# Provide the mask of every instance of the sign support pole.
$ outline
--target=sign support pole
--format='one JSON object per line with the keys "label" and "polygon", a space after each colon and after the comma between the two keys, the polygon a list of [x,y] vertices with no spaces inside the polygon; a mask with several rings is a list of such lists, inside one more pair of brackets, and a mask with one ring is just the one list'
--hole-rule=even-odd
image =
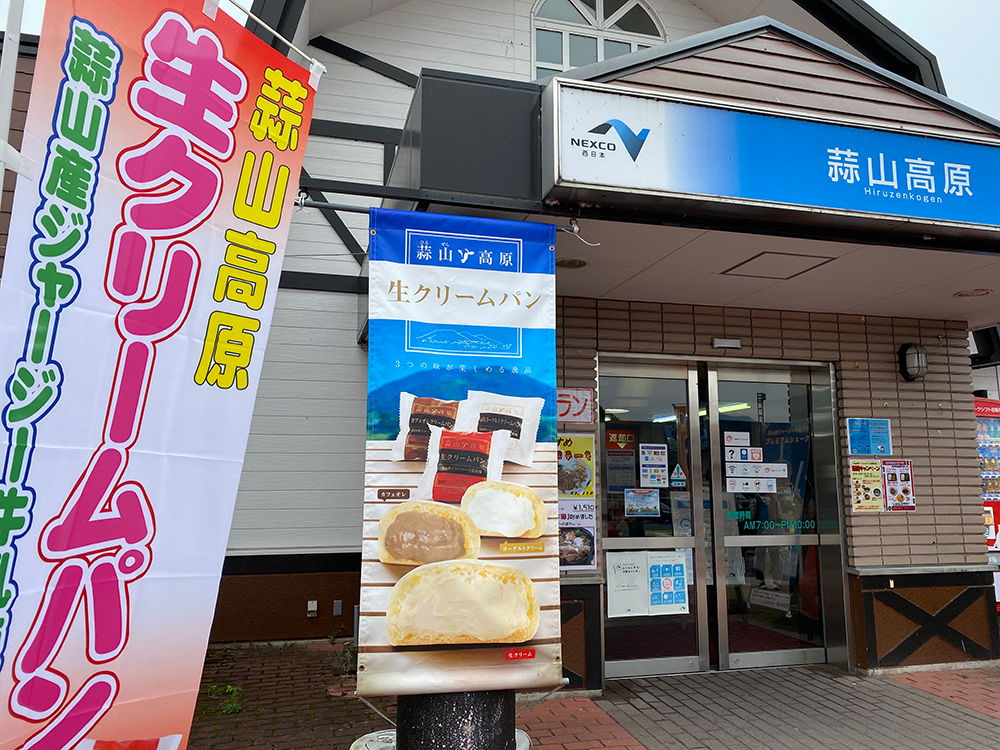
{"label": "sign support pole", "polygon": [[399,695],[397,701],[396,750],[515,750],[515,690],[491,691],[412,695]]}

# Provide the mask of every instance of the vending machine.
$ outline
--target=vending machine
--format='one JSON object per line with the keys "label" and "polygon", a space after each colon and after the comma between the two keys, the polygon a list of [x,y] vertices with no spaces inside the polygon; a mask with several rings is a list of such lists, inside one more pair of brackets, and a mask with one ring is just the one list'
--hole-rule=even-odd
{"label": "vending machine", "polygon": [[[982,497],[987,544],[989,552],[989,563],[1000,566],[1000,539],[998,533],[1000,526],[1000,401],[988,399],[975,399],[974,404],[977,426],[977,438],[982,487]],[[994,573],[994,583],[998,602],[1000,602],[1000,573]],[[996,606],[1000,612],[1000,603]]]}

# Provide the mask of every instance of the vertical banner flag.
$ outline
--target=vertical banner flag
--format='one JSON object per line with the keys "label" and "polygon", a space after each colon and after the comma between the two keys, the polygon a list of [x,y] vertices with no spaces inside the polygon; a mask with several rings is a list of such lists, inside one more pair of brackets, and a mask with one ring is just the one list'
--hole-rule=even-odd
{"label": "vertical banner flag", "polygon": [[7,378],[2,415],[6,441],[0,499],[0,749],[153,746],[184,749],[192,719],[208,637],[312,105],[308,74],[221,12],[206,16],[204,0],[122,3],[99,0],[47,0],[22,150],[35,164],[35,180],[18,179],[0,297],[0,365]]}
{"label": "vertical banner flag", "polygon": [[552,225],[373,209],[370,232],[368,422],[363,534],[358,681],[359,695],[410,694],[552,687],[561,682],[555,363],[554,229]]}

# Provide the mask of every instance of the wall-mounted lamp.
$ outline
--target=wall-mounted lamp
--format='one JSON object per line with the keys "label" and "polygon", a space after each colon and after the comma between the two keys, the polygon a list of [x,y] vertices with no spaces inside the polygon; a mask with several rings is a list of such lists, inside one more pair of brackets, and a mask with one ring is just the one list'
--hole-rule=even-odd
{"label": "wall-mounted lamp", "polygon": [[908,381],[917,381],[922,379],[927,373],[927,349],[919,344],[903,344],[899,350],[899,370],[901,375]]}

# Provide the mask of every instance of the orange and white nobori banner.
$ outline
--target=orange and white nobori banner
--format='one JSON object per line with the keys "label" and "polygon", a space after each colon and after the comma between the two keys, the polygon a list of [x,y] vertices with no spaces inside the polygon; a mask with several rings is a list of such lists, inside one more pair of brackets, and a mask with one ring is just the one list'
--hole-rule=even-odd
{"label": "orange and white nobori banner", "polygon": [[184,750],[191,724],[314,97],[307,72],[203,0],[115,3],[108,0],[47,0],[21,153],[35,164],[34,178],[19,177],[0,296],[0,368],[6,380],[2,418],[6,441],[0,494],[0,750],[132,747]]}

